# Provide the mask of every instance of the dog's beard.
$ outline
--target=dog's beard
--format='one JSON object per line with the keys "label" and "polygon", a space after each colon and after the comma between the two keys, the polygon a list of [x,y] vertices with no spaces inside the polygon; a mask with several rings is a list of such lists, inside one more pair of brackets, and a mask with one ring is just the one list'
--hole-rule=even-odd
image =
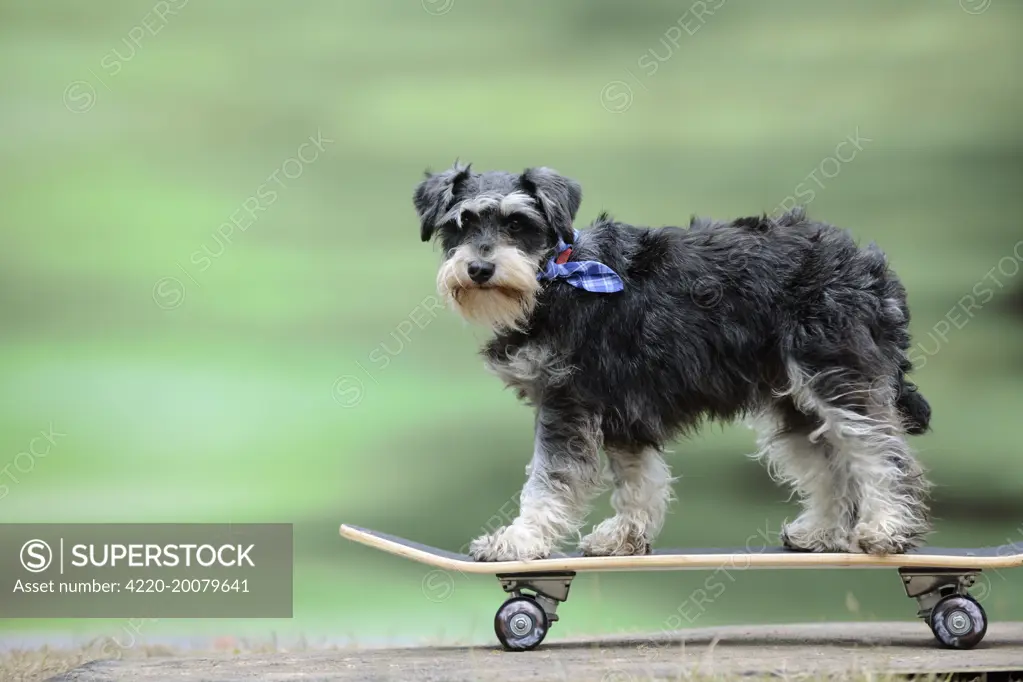
{"label": "dog's beard", "polygon": [[513,330],[520,329],[534,309],[539,288],[536,263],[516,248],[509,246],[497,246],[489,260],[495,264],[495,275],[481,286],[472,281],[467,270],[469,263],[477,257],[471,247],[461,246],[442,265],[437,278],[438,292],[462,317],[470,322],[488,326],[497,331],[507,329]]}

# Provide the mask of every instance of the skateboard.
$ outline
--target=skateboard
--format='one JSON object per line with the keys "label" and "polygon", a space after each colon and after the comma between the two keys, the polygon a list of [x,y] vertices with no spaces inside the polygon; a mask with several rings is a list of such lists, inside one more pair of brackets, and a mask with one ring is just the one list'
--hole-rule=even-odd
{"label": "skateboard", "polygon": [[572,580],[578,572],[670,570],[746,569],[829,568],[882,568],[897,569],[908,597],[918,600],[918,616],[928,624],[939,644],[946,648],[969,649],[977,645],[987,632],[987,617],[980,603],[968,593],[982,570],[1023,566],[1023,545],[1007,545],[978,548],[923,548],[904,554],[881,556],[851,553],[813,553],[778,547],[747,549],[656,549],[647,555],[595,557],[572,554],[555,554],[548,558],[528,561],[481,562],[462,554],[431,547],[380,532],[343,524],[339,533],[349,540],[439,569],[468,574],[495,575],[508,598],[497,611],[494,622],[496,637],[507,651],[533,650],[543,641],[551,625],[558,620],[557,606],[567,600]]}

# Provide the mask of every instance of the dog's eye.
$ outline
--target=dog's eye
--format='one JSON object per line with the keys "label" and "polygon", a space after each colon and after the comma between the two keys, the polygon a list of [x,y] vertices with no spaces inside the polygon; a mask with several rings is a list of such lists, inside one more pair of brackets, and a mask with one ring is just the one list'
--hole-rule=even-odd
{"label": "dog's eye", "polygon": [[513,216],[508,220],[507,225],[508,230],[513,234],[517,233],[521,231],[526,228],[526,222],[521,218]]}

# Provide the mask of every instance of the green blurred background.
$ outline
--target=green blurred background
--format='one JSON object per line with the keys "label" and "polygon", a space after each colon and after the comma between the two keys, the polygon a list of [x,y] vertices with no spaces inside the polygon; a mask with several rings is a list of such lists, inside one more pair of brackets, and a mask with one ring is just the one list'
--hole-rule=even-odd
{"label": "green blurred background", "polygon": [[[485,335],[447,312],[430,311],[439,252],[420,242],[410,196],[425,167],[444,168],[458,157],[484,169],[551,165],[584,185],[579,227],[603,210],[640,225],[686,224],[691,214],[727,217],[772,211],[801,187],[815,190],[809,213],[881,244],[909,288],[920,369],[915,377],[934,408],[934,432],[914,442],[936,482],[937,545],[984,545],[1023,540],[1023,358],[1021,184],[1020,34],[1023,5],[1007,0],[826,2],[472,2],[465,0],[326,2],[110,2],[99,3],[0,2],[0,225],[0,377],[0,467],[6,467],[0,521],[283,521],[295,523],[295,613],[290,621],[162,621],[143,634],[180,638],[197,634],[300,635],[372,642],[492,640],[491,621],[502,594],[493,578],[446,575],[340,540],[336,526],[346,521],[456,550],[513,507],[531,449],[532,414],[484,370],[475,352]],[[740,571],[702,612],[684,604],[709,576],[703,572],[580,576],[553,636],[661,629],[685,610],[693,624],[914,618],[915,608],[889,571]],[[745,454],[754,450],[752,433],[736,425],[675,445],[670,460],[681,481],[661,546],[729,546],[777,526],[797,508]],[[992,620],[1018,618],[1023,606],[1021,575],[988,575],[980,594]],[[5,636],[107,633],[116,621],[6,621]],[[42,429],[59,434],[47,456],[13,461]],[[951,310],[983,281],[992,294],[968,315]],[[857,133],[867,141],[849,162],[833,162],[838,144]]]}

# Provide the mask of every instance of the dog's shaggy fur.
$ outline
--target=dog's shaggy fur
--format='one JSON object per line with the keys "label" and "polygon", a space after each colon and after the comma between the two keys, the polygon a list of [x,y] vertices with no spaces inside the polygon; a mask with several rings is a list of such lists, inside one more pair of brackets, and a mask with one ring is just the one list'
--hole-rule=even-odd
{"label": "dog's shaggy fur", "polygon": [[[438,277],[438,291],[466,319],[492,327],[494,336],[481,351],[489,367],[536,410],[535,446],[517,517],[510,524],[474,540],[469,551],[478,561],[543,558],[578,531],[604,478],[598,451],[606,451],[615,514],[582,538],[579,549],[594,556],[647,553],[663,523],[672,493],[672,475],[662,456],[662,446],[706,420],[746,419],[759,431],[760,453],[774,479],[791,485],[802,500],[803,512],[783,529],[782,540],[793,549],[827,552],[899,553],[919,545],[928,531],[927,480],[906,442],[906,435],[927,431],[931,408],[905,376],[910,372],[907,294],[878,247],[860,248],[844,230],[808,219],[800,209],[777,218],[751,217],[725,222],[694,218],[688,228],[639,228],[602,215],[573,242],[573,224],[583,194],[578,183],[546,168],[480,173],[456,163],[452,169],[427,175],[413,193],[424,242],[438,237],[446,253]],[[537,275],[554,255],[559,237],[574,248],[570,259],[601,261],[623,277],[624,291],[593,294],[558,280],[537,281]]]}

